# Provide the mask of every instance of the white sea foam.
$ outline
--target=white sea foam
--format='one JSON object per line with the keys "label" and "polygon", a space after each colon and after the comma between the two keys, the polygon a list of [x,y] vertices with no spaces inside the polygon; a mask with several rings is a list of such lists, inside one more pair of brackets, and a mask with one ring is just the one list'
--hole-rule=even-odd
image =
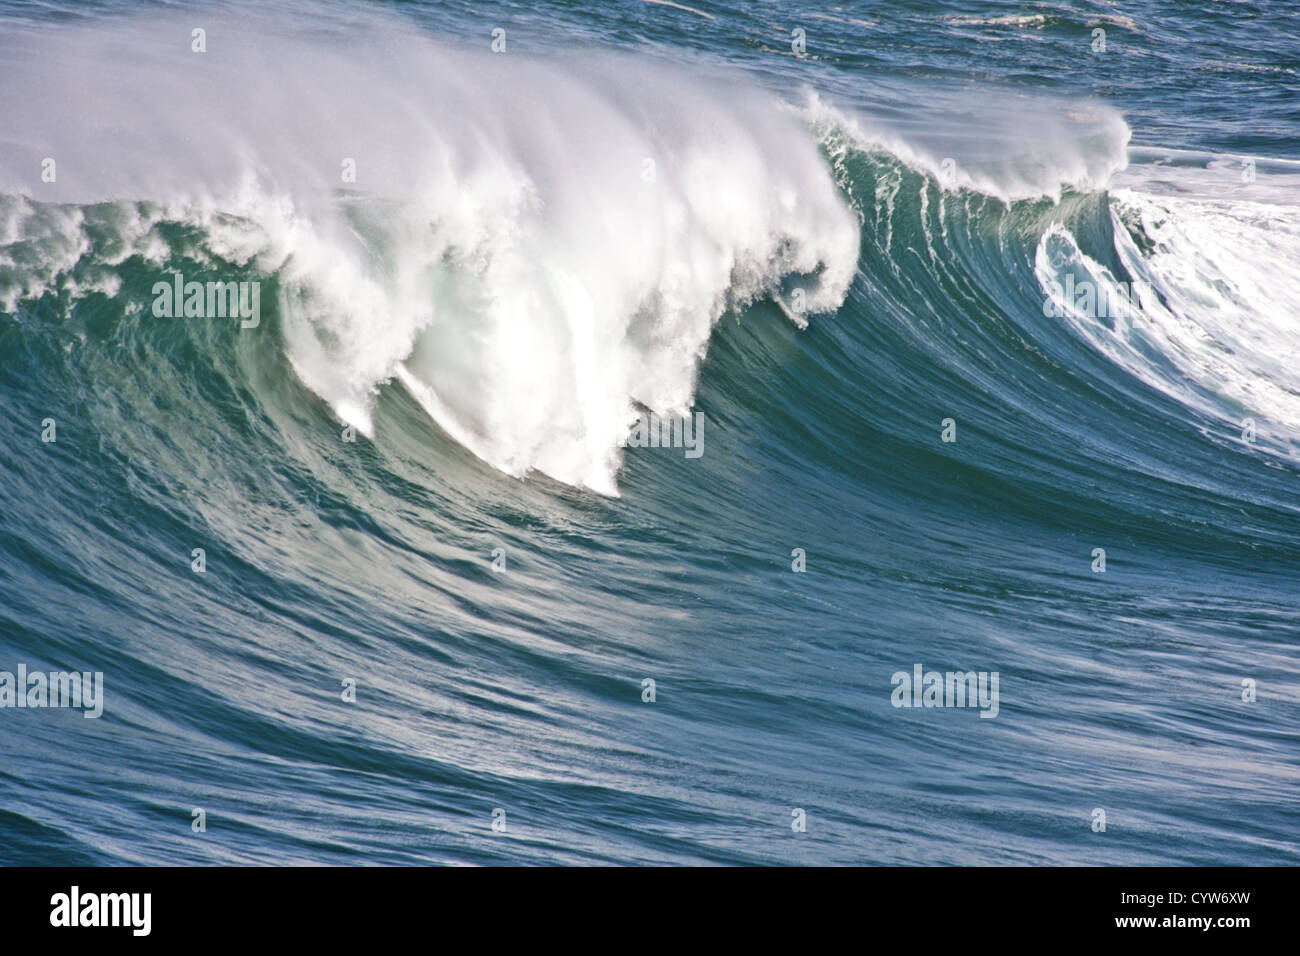
{"label": "white sea foam", "polygon": [[[1300,435],[1300,237],[1300,206],[1283,199],[1295,196],[1294,187],[1277,181],[1295,173],[1284,171],[1243,184],[1234,164],[1214,163],[1212,168],[1133,170],[1124,178],[1134,185],[1112,192],[1111,207],[1118,258],[1132,280],[1138,308],[1134,323],[1100,321],[1077,310],[1065,309],[1065,319],[1107,356],[1156,389],[1225,422],[1228,431],[1241,431],[1244,418],[1254,418],[1261,445],[1288,452]],[[1070,234],[1058,226],[1043,237],[1035,266],[1045,291],[1063,266],[1112,293],[1118,278],[1080,250]]]}
{"label": "white sea foam", "polygon": [[907,116],[834,104],[809,91],[804,112],[811,122],[846,135],[859,149],[885,151],[934,179],[944,191],[970,190],[1008,202],[1040,198],[1059,199],[1066,187],[1085,192],[1105,189],[1128,162],[1127,149],[1131,133],[1118,110],[1099,102],[998,91],[955,90],[935,86],[917,88],[917,107]]}
{"label": "white sea foam", "polygon": [[[266,28],[209,22],[206,54],[191,52],[189,21],[165,20],[29,37],[22,55],[13,50],[16,96],[7,145],[0,149],[0,190],[52,201],[153,200],[171,217],[205,229],[211,254],[280,274],[285,341],[293,368],[344,420],[373,435],[377,390],[398,378],[446,430],[489,463],[516,476],[534,470],[611,495],[629,425],[641,404],[662,415],[688,411],[712,326],[727,309],[776,290],[782,277],[799,276],[808,313],[838,308],[857,268],[858,225],[800,119],[758,90],[628,58],[586,55],[580,64],[458,51],[380,24],[340,42],[320,38],[272,39]],[[58,159],[57,182],[39,181],[40,158]],[[356,183],[343,181],[346,159],[356,160]]]}

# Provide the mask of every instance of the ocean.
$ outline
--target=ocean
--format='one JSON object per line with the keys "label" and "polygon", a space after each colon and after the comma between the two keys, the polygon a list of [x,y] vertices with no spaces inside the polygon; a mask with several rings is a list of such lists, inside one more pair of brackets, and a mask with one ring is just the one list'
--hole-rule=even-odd
{"label": "ocean", "polygon": [[54,3],[0,0],[0,862],[7,864],[890,865],[1295,865],[1300,851],[1300,15],[1292,2],[568,2]]}

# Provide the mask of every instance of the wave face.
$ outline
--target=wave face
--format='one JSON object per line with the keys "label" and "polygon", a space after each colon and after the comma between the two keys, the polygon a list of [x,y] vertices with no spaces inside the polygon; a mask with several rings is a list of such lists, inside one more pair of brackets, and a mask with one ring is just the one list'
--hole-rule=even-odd
{"label": "wave face", "polygon": [[[0,474],[0,669],[103,671],[104,716],[0,709],[0,860],[11,862],[1295,863],[1300,542],[1300,167],[1263,103],[1248,137],[1220,100],[1250,95],[1259,73],[1295,92],[1295,51],[1233,47],[1215,101],[1169,86],[1155,123],[1131,61],[1110,64],[1121,104],[1100,103],[1085,80],[1047,91],[931,82],[955,69],[1022,80],[1087,47],[1097,15],[1117,44],[1159,47],[1185,25],[1155,7],[1070,17],[1053,7],[1014,18],[966,4],[882,21],[826,14],[807,20],[808,50],[728,4],[593,11],[558,4],[545,25],[494,5],[431,5],[380,15],[340,5],[140,17],[128,9],[50,23],[0,5]],[[893,676],[914,667],[1000,674],[998,715],[894,706]],[[186,282],[247,284],[227,315],[185,314]],[[634,439],[659,418],[677,425],[665,448]]]}

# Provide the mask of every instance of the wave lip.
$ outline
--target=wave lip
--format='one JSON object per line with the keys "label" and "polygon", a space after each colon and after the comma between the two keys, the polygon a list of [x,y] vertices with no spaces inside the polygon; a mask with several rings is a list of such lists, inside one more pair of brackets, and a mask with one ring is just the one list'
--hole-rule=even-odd
{"label": "wave lip", "polygon": [[[106,143],[107,174],[96,188],[83,179],[76,188],[94,198],[149,199],[204,231],[213,254],[277,275],[289,358],[300,378],[362,432],[373,435],[377,391],[397,378],[443,428],[496,468],[521,476],[535,470],[606,494],[615,494],[621,445],[641,406],[661,414],[685,413],[712,327],[728,311],[774,291],[793,275],[801,286],[800,312],[831,311],[841,304],[857,267],[857,224],[814,141],[799,120],[759,90],[626,57],[594,56],[578,68],[516,56],[455,53],[421,37],[397,36],[383,29],[346,45],[328,40],[219,34],[230,52],[194,68],[185,49],[161,54],[155,24],[123,26],[98,55],[73,38],[55,42],[19,81],[24,88],[53,90],[57,130],[37,103],[18,117],[34,143],[58,140],[60,129],[95,129],[103,122],[70,114],[76,97],[61,99],[62,84],[38,64],[66,61],[60,42],[76,46],[78,61],[133,115],[154,125],[132,145],[117,138]],[[150,185],[145,175],[158,144],[204,143],[202,151],[173,151],[186,168]],[[155,78],[161,68],[175,82],[160,89]]]}
{"label": "wave lip", "polygon": [[1095,192],[1106,190],[1117,174],[1126,169],[1131,132],[1119,111],[1099,101],[1048,97],[1027,98],[1002,91],[953,91],[928,87],[923,90],[925,101],[906,117],[860,108],[839,107],[814,93],[808,93],[804,114],[820,128],[836,131],[858,150],[885,152],[932,179],[946,192],[973,191],[1008,203],[1045,198],[1058,202],[1066,191]]}

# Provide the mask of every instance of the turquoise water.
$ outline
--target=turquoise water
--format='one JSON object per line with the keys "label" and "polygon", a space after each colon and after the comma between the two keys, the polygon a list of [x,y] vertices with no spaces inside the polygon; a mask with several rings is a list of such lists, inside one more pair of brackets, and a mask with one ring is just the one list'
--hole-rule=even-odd
{"label": "turquoise water", "polygon": [[[1134,3],[540,4],[84,5],[73,11],[3,0],[0,25],[0,670],[102,672],[103,710],[0,707],[0,861],[7,863],[566,863],[1283,864],[1296,862],[1300,812],[1300,610],[1300,17],[1288,3]],[[915,668],[998,675],[996,707],[898,707],[895,676]],[[183,282],[251,283],[225,315],[159,303]],[[691,424],[666,448],[626,441],[651,416]]]}

